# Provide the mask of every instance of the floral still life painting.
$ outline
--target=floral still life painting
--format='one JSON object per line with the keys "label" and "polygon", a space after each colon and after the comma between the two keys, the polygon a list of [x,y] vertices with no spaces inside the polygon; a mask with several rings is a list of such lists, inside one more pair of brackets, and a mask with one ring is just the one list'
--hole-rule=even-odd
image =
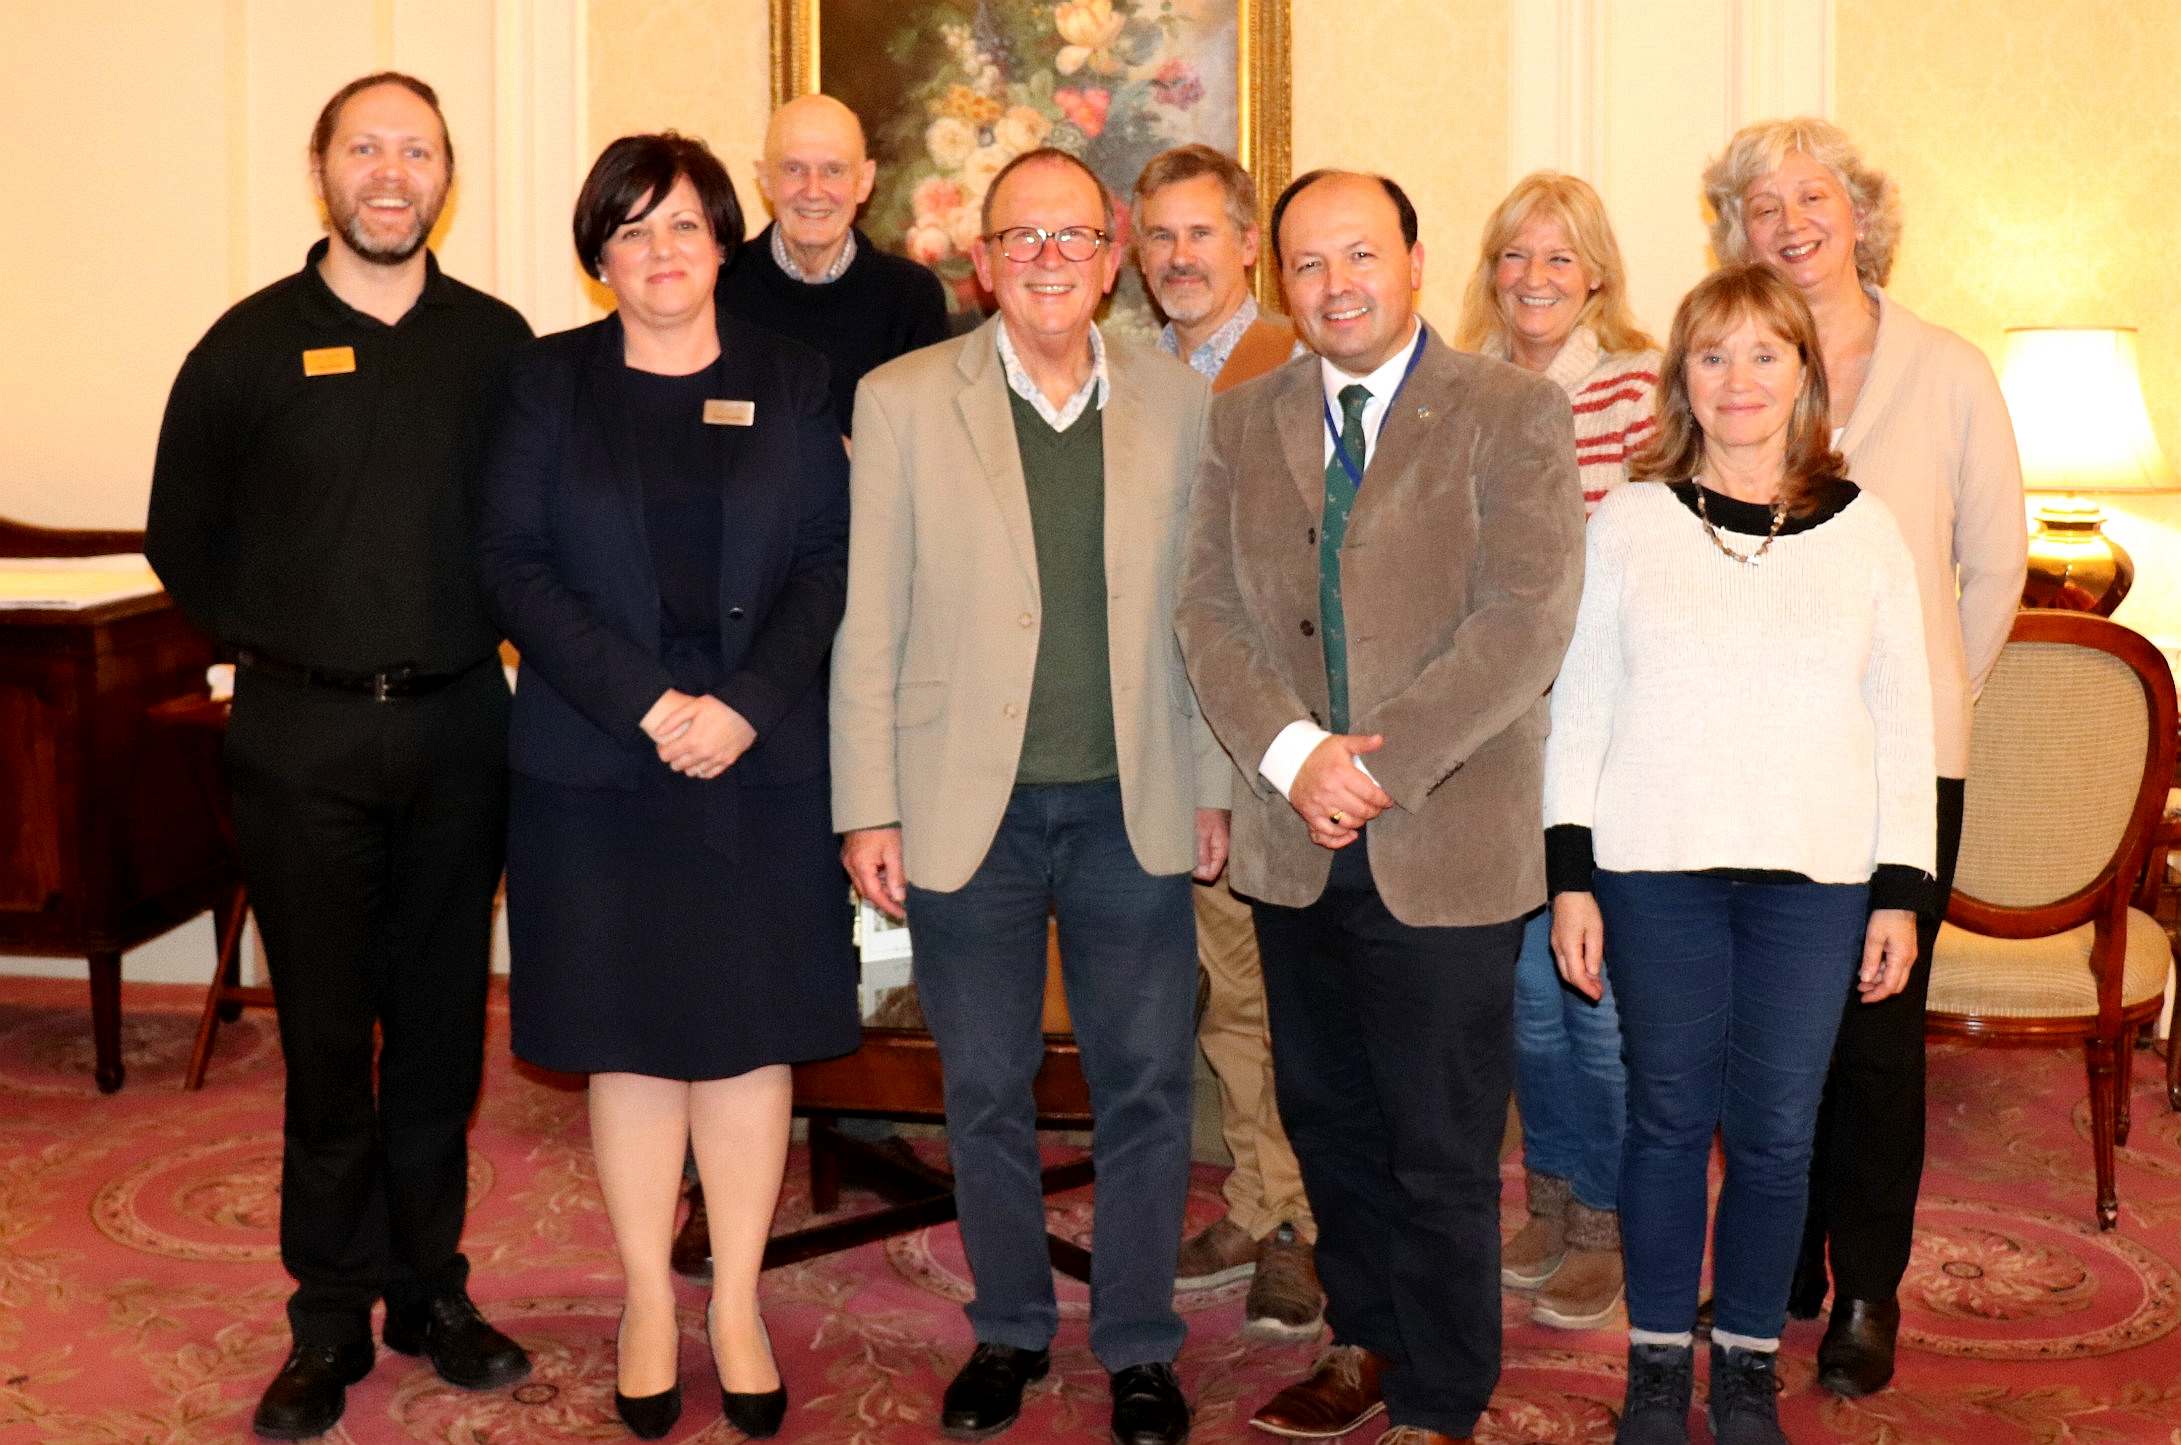
{"label": "floral still life painting", "polygon": [[[776,0],[776,76],[785,92],[820,89],[850,105],[864,121],[879,178],[861,223],[877,243],[929,265],[944,281],[958,310],[990,310],[970,264],[983,201],[994,177],[1013,157],[1044,145],[1082,157],[1113,192],[1117,211],[1113,245],[1130,246],[1129,193],[1145,162],[1164,149],[1194,140],[1262,164],[1249,154],[1251,85],[1245,66],[1251,51],[1252,6],[1221,0]],[[1147,339],[1159,324],[1132,265],[1125,265],[1102,323],[1110,333]]]}

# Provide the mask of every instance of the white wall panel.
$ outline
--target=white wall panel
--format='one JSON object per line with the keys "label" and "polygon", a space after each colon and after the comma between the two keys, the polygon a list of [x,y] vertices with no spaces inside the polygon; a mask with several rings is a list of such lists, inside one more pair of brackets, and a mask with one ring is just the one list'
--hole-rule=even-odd
{"label": "white wall panel", "polygon": [[1765,116],[1830,112],[1832,76],[1831,0],[1515,0],[1510,17],[1510,182],[1539,167],[1567,171],[1591,181],[1605,198],[1628,266],[1632,298],[1639,318],[1662,338],[1678,298],[1710,267],[1700,187],[1701,169],[1740,125]]}

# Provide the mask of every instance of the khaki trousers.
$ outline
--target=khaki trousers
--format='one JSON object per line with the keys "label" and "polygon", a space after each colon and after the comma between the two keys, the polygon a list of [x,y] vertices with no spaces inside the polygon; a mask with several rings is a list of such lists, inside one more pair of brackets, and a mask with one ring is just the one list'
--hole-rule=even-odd
{"label": "khaki trousers", "polygon": [[1208,1000],[1199,1030],[1199,1042],[1220,1086],[1223,1137],[1236,1163],[1223,1188],[1230,1220],[1254,1239],[1262,1239],[1283,1223],[1293,1225],[1299,1238],[1314,1243],[1316,1229],[1295,1156],[1280,1121],[1275,1100],[1264,985],[1251,909],[1231,893],[1224,875],[1215,884],[1194,887],[1199,962],[1208,979]]}

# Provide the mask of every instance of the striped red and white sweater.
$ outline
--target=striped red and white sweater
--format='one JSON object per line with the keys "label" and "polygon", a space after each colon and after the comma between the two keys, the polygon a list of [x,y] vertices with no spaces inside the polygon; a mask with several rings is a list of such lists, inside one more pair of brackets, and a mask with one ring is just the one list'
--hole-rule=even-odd
{"label": "striped red and white sweater", "polygon": [[1568,392],[1574,414],[1577,458],[1587,514],[1593,512],[1607,492],[1627,479],[1627,462],[1655,432],[1655,400],[1661,356],[1656,350],[1613,354],[1603,352],[1591,327],[1577,326],[1545,374]]}

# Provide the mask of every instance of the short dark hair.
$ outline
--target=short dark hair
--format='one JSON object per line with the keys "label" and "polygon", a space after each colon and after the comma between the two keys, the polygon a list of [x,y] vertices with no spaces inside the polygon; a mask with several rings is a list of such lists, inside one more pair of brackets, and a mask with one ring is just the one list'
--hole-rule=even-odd
{"label": "short dark hair", "polygon": [[572,237],[585,272],[597,275],[606,242],[621,224],[648,216],[665,198],[679,178],[691,181],[725,260],[730,260],[746,237],[742,208],[728,173],[701,139],[669,131],[621,136],[606,147],[587,175],[575,204]]}
{"label": "short dark hair", "polygon": [[1335,168],[1320,168],[1308,172],[1290,182],[1275,202],[1270,216],[1270,229],[1276,269],[1284,269],[1284,257],[1280,235],[1285,213],[1292,201],[1303,191],[1320,181],[1341,176],[1353,176],[1374,181],[1381,186],[1396,209],[1404,245],[1412,250],[1419,239],[1419,224],[1417,212],[1403,189],[1390,178],[1380,174],[1348,171]]}
{"label": "short dark hair", "polygon": [[345,104],[361,92],[384,85],[394,85],[406,89],[429,106],[438,122],[442,133],[442,148],[451,182],[454,171],[455,154],[450,132],[436,92],[427,82],[406,73],[386,69],[351,81],[335,92],[322,108],[311,133],[309,151],[313,169],[321,169]]}
{"label": "short dark hair", "polygon": [[1092,182],[1100,197],[1102,226],[1110,241],[1116,229],[1115,209],[1112,194],[1094,170],[1080,157],[1059,148],[1046,146],[1021,153],[1005,164],[995,175],[985,193],[980,210],[980,231],[989,233],[994,203],[1004,181],[1016,170],[1032,163],[1060,163],[1077,169]]}

